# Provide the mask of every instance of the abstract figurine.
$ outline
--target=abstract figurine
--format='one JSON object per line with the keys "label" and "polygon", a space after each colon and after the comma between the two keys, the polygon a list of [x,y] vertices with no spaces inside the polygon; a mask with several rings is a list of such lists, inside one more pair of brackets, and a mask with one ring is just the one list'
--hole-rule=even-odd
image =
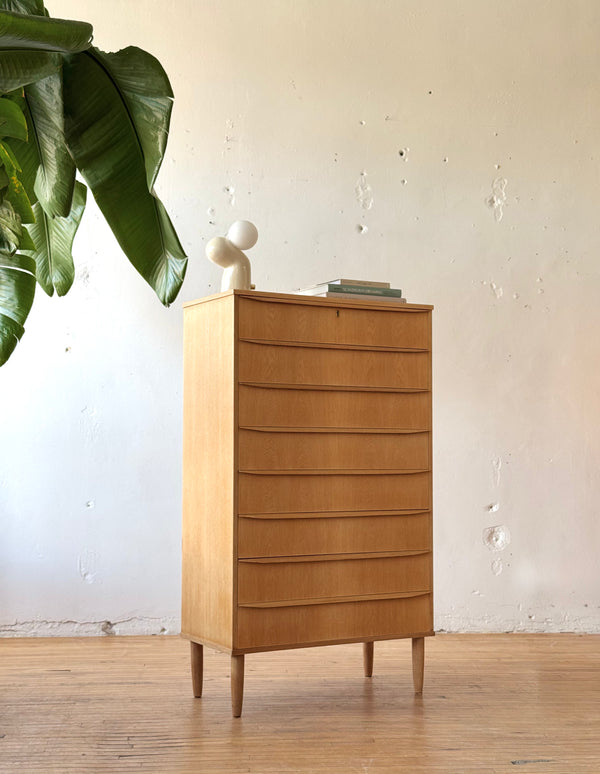
{"label": "abstract figurine", "polygon": [[258,237],[258,232],[254,224],[248,221],[236,221],[230,226],[226,237],[216,237],[210,240],[206,247],[206,255],[210,261],[224,268],[221,285],[221,292],[233,289],[241,289],[246,290],[251,289],[251,269],[249,260],[242,250],[250,249],[256,244]]}

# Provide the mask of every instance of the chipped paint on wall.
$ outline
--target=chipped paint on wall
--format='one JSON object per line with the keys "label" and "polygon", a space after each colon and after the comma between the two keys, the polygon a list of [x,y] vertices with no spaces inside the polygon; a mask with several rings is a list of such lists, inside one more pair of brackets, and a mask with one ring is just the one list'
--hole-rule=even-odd
{"label": "chipped paint on wall", "polygon": [[356,199],[362,209],[369,210],[373,207],[373,195],[371,187],[367,179],[367,172],[363,170],[360,175],[355,187],[355,191]]}
{"label": "chipped paint on wall", "polygon": [[483,541],[485,546],[492,551],[502,551],[510,544],[510,531],[503,525],[498,525],[486,528],[483,530]]}
{"label": "chipped paint on wall", "polygon": [[63,637],[129,635],[164,635],[175,634],[179,632],[179,619],[175,617],[156,618],[139,616],[133,616],[128,618],[112,621],[106,619],[100,620],[50,620],[36,619],[0,624],[0,637]]}
{"label": "chipped paint on wall", "polygon": [[83,581],[88,584],[92,584],[95,582],[97,575],[97,571],[98,555],[96,551],[90,550],[85,550],[78,558],[78,572]]}
{"label": "chipped paint on wall", "polygon": [[485,201],[488,207],[492,210],[496,222],[500,222],[503,217],[504,207],[507,200],[506,188],[508,183],[507,179],[503,177],[497,177],[492,183],[492,191]]}

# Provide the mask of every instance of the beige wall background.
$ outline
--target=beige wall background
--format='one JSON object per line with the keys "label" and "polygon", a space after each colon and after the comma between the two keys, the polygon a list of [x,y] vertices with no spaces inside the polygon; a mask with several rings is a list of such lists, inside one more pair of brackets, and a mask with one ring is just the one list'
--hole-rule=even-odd
{"label": "beige wall background", "polygon": [[37,297],[24,339],[0,375],[0,635],[178,632],[179,622],[181,427],[181,302],[219,290],[219,270],[204,259],[204,244],[239,218],[255,221],[261,236],[250,253],[257,288],[282,292],[342,275],[391,281],[412,301],[435,304],[435,574],[436,628],[457,631],[600,631],[599,529],[600,472],[600,216],[600,2],[585,0],[248,0],[47,0],[52,16],[92,21],[97,45],[107,51],[135,44],[157,55],[170,76],[176,97],[170,142],[157,187],[191,259],[187,279],[178,301],[165,311],[135,274],[91,202],[76,242],[77,284],[65,299]]}

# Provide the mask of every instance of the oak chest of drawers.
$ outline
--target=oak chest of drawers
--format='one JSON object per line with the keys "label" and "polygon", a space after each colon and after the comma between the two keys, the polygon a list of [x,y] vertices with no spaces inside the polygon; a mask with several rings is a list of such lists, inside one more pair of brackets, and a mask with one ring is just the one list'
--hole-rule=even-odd
{"label": "oak chest of drawers", "polygon": [[184,431],[182,635],[191,640],[194,693],[201,696],[203,645],[219,648],[232,654],[232,712],[239,717],[242,705],[244,654],[253,652],[347,642],[364,642],[365,674],[371,675],[374,640],[412,637],[415,691],[422,690],[424,637],[433,634],[432,561],[431,307],[386,301],[329,299],[251,291],[231,291],[184,305]]}

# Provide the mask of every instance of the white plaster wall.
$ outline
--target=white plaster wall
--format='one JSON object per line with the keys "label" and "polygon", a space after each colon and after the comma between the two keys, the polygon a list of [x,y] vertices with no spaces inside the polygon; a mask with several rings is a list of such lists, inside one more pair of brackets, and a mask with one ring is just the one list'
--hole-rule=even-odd
{"label": "white plaster wall", "polygon": [[218,290],[219,270],[203,258],[204,243],[241,217],[257,222],[260,240],[250,254],[257,288],[281,292],[341,275],[389,280],[415,302],[435,303],[435,575],[437,628],[451,630],[600,631],[600,582],[598,574],[600,467],[600,217],[600,48],[600,2],[591,0],[290,0],[47,0],[51,15],[92,21],[98,46],[110,51],[134,43],[156,54],[169,73],[176,97],[168,154],[157,186],[190,256],[188,278],[178,301],[165,311],[128,264],[92,204],[76,241],[77,283],[66,299],[48,299],[39,291],[23,342],[0,374],[0,634],[177,632],[179,624],[181,429],[181,302]]}

